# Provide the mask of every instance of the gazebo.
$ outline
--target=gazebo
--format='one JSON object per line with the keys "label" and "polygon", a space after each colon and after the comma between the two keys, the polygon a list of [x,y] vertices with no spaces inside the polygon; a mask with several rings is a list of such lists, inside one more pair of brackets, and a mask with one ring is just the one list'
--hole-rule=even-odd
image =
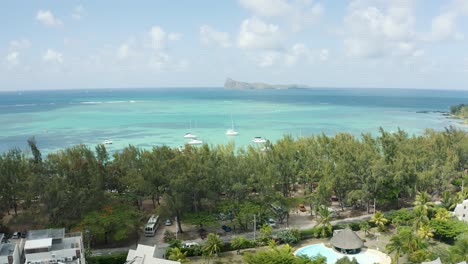
{"label": "gazebo", "polygon": [[331,239],[330,242],[337,251],[344,254],[356,254],[360,252],[364,244],[362,240],[361,240],[351,229],[347,228],[336,232]]}

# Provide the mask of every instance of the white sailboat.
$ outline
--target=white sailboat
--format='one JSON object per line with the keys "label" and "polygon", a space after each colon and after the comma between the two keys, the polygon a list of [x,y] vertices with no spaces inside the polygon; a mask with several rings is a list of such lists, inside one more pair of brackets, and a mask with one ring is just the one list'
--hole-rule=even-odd
{"label": "white sailboat", "polygon": [[203,144],[203,141],[196,139],[192,139],[187,143],[190,145],[198,145]]}
{"label": "white sailboat", "polygon": [[266,139],[265,139],[261,137],[253,137],[255,138],[251,141],[254,143],[262,144],[267,142]]}
{"label": "white sailboat", "polygon": [[[197,137],[197,135],[193,134],[189,132],[185,134],[184,137],[184,138],[189,139],[196,139]],[[191,120],[190,123],[190,132],[192,128],[191,127]]]}
{"label": "white sailboat", "polygon": [[234,130],[234,126],[232,116],[231,114],[231,129],[228,129],[225,134],[228,136],[236,136],[240,133],[239,132]]}

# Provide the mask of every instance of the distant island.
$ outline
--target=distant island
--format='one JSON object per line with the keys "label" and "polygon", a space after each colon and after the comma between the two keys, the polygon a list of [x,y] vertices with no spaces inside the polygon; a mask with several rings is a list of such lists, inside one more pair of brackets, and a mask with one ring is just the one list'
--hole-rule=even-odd
{"label": "distant island", "polygon": [[237,81],[230,78],[227,78],[224,85],[224,88],[229,89],[291,89],[308,88],[307,86],[301,85],[292,84],[290,85],[275,85],[264,83],[252,83]]}
{"label": "distant island", "polygon": [[455,117],[461,119],[463,119],[465,123],[468,123],[468,104],[458,104],[460,105],[455,105],[450,107],[450,114]]}

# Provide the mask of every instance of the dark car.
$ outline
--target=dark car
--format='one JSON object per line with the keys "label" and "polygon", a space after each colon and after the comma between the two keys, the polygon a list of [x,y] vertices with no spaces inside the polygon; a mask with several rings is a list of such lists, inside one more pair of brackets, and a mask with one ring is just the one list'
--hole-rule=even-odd
{"label": "dark car", "polygon": [[226,232],[231,232],[232,230],[232,228],[228,226],[224,225],[222,225],[222,229]]}
{"label": "dark car", "polygon": [[21,234],[21,238],[26,238],[27,234],[27,231],[22,231]]}

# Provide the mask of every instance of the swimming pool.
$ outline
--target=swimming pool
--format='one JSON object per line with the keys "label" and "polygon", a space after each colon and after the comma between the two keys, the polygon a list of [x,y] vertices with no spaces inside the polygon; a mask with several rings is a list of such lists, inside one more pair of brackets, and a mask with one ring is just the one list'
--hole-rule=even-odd
{"label": "swimming pool", "polygon": [[317,256],[319,254],[327,258],[327,264],[333,264],[339,259],[345,256],[347,256],[350,260],[354,257],[360,264],[372,264],[377,263],[386,264],[390,264],[391,260],[389,256],[379,251],[370,249],[362,249],[361,253],[350,255],[346,255],[336,252],[334,249],[326,247],[323,243],[321,244],[316,244],[303,247],[295,251],[294,255],[305,255],[311,257]]}

